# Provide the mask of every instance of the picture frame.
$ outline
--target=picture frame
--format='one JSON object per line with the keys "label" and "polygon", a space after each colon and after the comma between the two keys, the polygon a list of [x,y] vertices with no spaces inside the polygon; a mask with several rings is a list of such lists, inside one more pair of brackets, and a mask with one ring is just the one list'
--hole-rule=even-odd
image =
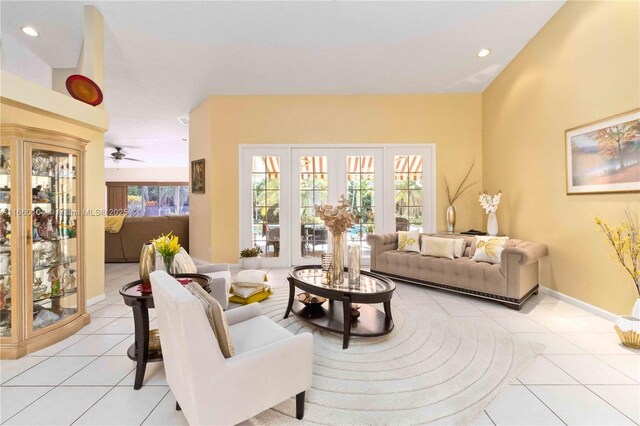
{"label": "picture frame", "polygon": [[205,159],[200,159],[191,161],[191,194],[205,194]]}
{"label": "picture frame", "polygon": [[565,131],[566,195],[640,192],[640,109],[628,112],[576,127]]}

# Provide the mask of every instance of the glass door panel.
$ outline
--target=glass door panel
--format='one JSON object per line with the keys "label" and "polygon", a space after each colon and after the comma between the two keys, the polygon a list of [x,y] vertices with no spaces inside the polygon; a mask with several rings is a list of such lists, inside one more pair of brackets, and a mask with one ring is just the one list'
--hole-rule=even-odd
{"label": "glass door panel", "polygon": [[299,189],[299,203],[300,229],[298,234],[299,238],[299,255],[303,258],[317,258],[328,252],[328,232],[323,222],[315,216],[314,206],[318,204],[326,204],[328,200],[328,188],[329,176],[327,156],[320,156],[304,155],[299,157],[298,167]]}
{"label": "glass door panel", "polygon": [[75,154],[36,149],[32,149],[31,154],[31,261],[32,295],[33,317],[32,328],[34,332],[62,321],[78,312],[77,282],[78,260],[77,226],[78,212],[76,205],[78,195],[78,186],[76,173],[79,160]]}
{"label": "glass door panel", "polygon": [[7,337],[12,335],[12,300],[11,291],[12,287],[11,276],[11,225],[13,212],[11,194],[11,150],[10,146],[2,146],[0,149],[0,337]]}
{"label": "glass door panel", "polygon": [[376,184],[375,180],[376,168],[375,156],[371,155],[357,156],[347,155],[344,159],[346,162],[346,179],[347,197],[350,203],[352,210],[359,221],[347,234],[347,243],[351,244],[355,243],[361,245],[361,252],[363,256],[369,257],[370,249],[367,243],[367,235],[375,232],[375,211],[374,213]]}
{"label": "glass door panel", "polygon": [[396,231],[423,231],[423,157],[420,155],[394,155],[394,175],[395,215]]}
{"label": "glass door panel", "polygon": [[280,254],[280,156],[253,156],[251,181],[252,189],[252,237],[253,245],[260,247],[263,257],[278,258]]}

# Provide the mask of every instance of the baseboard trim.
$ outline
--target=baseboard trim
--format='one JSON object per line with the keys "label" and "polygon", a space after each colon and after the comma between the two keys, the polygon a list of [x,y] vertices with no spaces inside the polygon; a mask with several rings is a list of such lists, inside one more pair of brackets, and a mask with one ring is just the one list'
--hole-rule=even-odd
{"label": "baseboard trim", "polygon": [[610,321],[615,321],[619,316],[603,309],[595,306],[552,289],[546,287],[540,286],[540,291],[545,294],[547,294],[565,302],[585,310],[603,318]]}
{"label": "baseboard trim", "polygon": [[86,303],[87,307],[91,306],[100,302],[106,300],[106,296],[104,293],[102,294],[89,299],[87,299]]}

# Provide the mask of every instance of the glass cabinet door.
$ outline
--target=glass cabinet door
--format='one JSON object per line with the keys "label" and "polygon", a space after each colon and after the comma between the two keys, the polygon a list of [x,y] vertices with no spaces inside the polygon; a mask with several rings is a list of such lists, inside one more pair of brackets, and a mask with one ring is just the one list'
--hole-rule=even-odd
{"label": "glass cabinet door", "polygon": [[33,147],[31,151],[31,243],[32,313],[32,331],[35,332],[65,320],[78,312],[77,278],[78,260],[77,218],[79,213],[76,206],[78,194],[77,176],[78,156],[72,153],[50,151]]}
{"label": "glass cabinet door", "polygon": [[12,261],[11,254],[11,222],[13,211],[11,201],[11,150],[10,146],[2,146],[0,149],[0,337],[7,337],[12,335],[11,294],[11,265]]}

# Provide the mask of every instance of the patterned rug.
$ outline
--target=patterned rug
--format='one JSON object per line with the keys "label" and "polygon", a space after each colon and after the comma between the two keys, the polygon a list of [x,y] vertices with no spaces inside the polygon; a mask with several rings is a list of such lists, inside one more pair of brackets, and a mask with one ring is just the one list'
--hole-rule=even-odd
{"label": "patterned rug", "polygon": [[496,330],[470,320],[429,313],[429,305],[406,305],[398,297],[391,300],[395,329],[387,336],[368,338],[352,336],[348,350],[342,350],[342,335],[323,331],[308,325],[292,315],[283,320],[288,294],[287,288],[276,289],[274,296],[262,303],[266,315],[295,334],[305,332],[313,333],[315,347],[312,388],[306,392],[305,418],[302,422],[295,419],[295,402],[293,398],[249,420],[247,424],[331,424],[335,425],[372,424],[469,424],[499,392],[520,374],[545,349],[542,345],[517,338],[505,331]]}

